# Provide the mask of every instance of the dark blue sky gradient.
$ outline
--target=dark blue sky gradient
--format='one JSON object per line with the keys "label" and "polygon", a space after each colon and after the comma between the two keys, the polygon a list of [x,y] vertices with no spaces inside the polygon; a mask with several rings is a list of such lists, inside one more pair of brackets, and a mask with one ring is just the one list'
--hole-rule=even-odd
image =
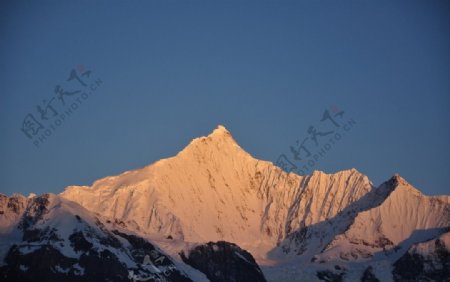
{"label": "dark blue sky gradient", "polygon": [[[335,105],[356,121],[356,125],[316,164],[315,169],[332,172],[354,167],[367,175],[377,185],[397,172],[426,194],[449,194],[450,140],[450,6],[449,1],[427,1],[192,1],[2,1],[0,8],[0,128],[2,133],[0,141],[0,192],[9,195],[14,192],[27,193],[61,192],[67,185],[89,185],[96,179],[146,165],[161,158],[174,155],[197,136],[206,135],[219,124],[226,125],[241,146],[255,157],[275,162],[280,154],[290,155],[289,147],[298,139],[308,138],[307,127],[318,124],[324,110]],[[20,130],[25,116],[36,111],[37,104],[53,96],[55,85],[65,83],[71,69],[82,63],[104,82],[38,149]]]}

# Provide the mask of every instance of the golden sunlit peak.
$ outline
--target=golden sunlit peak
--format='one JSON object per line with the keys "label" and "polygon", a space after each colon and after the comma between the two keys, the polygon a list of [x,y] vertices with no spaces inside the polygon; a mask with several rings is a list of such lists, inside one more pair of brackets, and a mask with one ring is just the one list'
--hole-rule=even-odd
{"label": "golden sunlit peak", "polygon": [[218,125],[213,131],[210,135],[226,134],[230,134],[230,132],[222,125]]}

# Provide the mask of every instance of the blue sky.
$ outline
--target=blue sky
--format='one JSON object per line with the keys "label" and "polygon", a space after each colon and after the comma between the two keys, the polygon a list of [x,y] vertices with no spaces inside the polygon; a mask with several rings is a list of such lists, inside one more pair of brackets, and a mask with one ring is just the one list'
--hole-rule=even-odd
{"label": "blue sky", "polygon": [[[311,169],[333,172],[354,167],[368,176],[377,185],[398,173],[426,194],[448,194],[450,158],[449,139],[450,69],[450,6],[448,1],[129,1],[2,1],[0,9],[0,127],[2,134],[0,141],[0,192],[9,195],[14,192],[27,193],[61,192],[67,185],[89,185],[96,179],[147,165],[158,159],[174,155],[193,138],[207,134],[219,124],[226,125],[241,146],[255,157],[275,162],[284,153],[297,166],[308,159],[294,160],[290,147],[310,136],[307,131],[311,125],[321,133],[332,133],[319,137],[317,147],[308,140],[311,149],[322,148],[339,129],[344,134]],[[58,84],[65,92],[61,97],[69,108],[85,92],[89,96],[37,147],[21,129],[28,114],[32,114],[37,122],[41,117],[36,107],[51,100],[58,117],[66,109],[54,90]],[[351,118],[356,122],[348,132],[320,121],[326,109],[333,115],[343,110],[342,122]],[[54,122],[52,112],[47,110],[48,120],[39,124],[47,128]],[[72,69],[87,87],[74,80],[67,81]],[[35,138],[43,133],[44,129],[35,128],[30,134]],[[98,78],[102,83],[94,90],[87,88]]]}

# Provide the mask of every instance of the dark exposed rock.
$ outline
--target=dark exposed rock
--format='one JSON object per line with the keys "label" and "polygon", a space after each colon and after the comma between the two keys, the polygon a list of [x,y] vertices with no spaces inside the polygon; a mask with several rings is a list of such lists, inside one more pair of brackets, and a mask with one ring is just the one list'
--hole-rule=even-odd
{"label": "dark exposed rock", "polygon": [[8,199],[7,206],[7,208],[17,214],[18,214],[25,209],[26,203],[26,199],[24,196],[20,195],[14,195]]}
{"label": "dark exposed rock", "polygon": [[[161,275],[164,275],[164,279],[171,281],[177,282],[192,281],[178,270],[175,265],[170,258],[159,251],[150,243],[142,238],[131,234],[127,234],[114,229],[113,233],[125,239],[129,242],[132,247],[130,252],[134,260],[138,262],[143,266],[149,264],[159,268],[163,269]],[[144,271],[141,269],[132,269],[138,271]]]}
{"label": "dark exposed rock", "polygon": [[[48,194],[30,199],[20,196],[8,198],[0,195],[0,209],[5,210],[9,209],[11,213],[19,212],[18,225],[14,232],[22,232],[22,241],[9,248],[0,268],[0,281],[37,281],[41,282],[52,281],[93,281],[108,281],[112,282],[136,280],[186,282],[191,281],[185,274],[178,269],[171,259],[163,254],[147,241],[140,237],[117,232],[111,232],[97,217],[94,224],[90,224],[91,220],[86,221],[76,214],[71,215],[72,222],[67,223],[74,225],[63,226],[60,233],[59,227],[61,223],[59,218],[55,221],[49,213],[50,209],[66,208],[61,202],[53,202],[55,195]],[[71,234],[65,235],[69,226],[74,229]],[[130,244],[123,244],[123,239],[127,240]],[[55,215],[61,215],[59,211],[55,211]]]}
{"label": "dark exposed rock", "polygon": [[361,282],[379,282],[379,281],[373,273],[373,269],[370,265],[369,267],[367,267],[363,274],[361,278]]}
{"label": "dark exposed rock", "polygon": [[120,262],[116,256],[108,250],[104,250],[99,252],[92,250],[83,253],[79,259],[66,257],[51,245],[38,245],[36,250],[23,254],[20,250],[20,246],[13,246],[8,253],[5,259],[7,265],[0,268],[0,277],[2,277],[2,281],[127,281],[128,271],[127,266]]}
{"label": "dark exposed rock", "polygon": [[0,268],[0,274],[2,278],[2,281],[76,281],[75,276],[75,271],[68,275],[54,270],[58,267],[65,269],[70,268],[77,263],[77,260],[63,256],[60,252],[50,245],[44,245],[36,250],[26,254],[21,254],[19,246],[13,246],[9,251],[5,259],[7,265]]}
{"label": "dark exposed rock", "polygon": [[[6,256],[5,261],[6,265],[0,268],[0,281],[37,281],[41,282],[52,281],[113,281],[131,281],[130,273],[139,274],[134,278],[141,278],[148,282],[157,281],[187,282],[192,281],[181,272],[177,268],[169,258],[156,250],[154,246],[145,240],[137,236],[115,232],[130,242],[131,248],[124,252],[125,247],[115,248],[97,241],[101,245],[95,245],[88,240],[96,239],[100,236],[86,237],[82,231],[76,231],[69,236],[70,245],[75,252],[79,254],[79,258],[70,258],[65,256],[54,246],[54,242],[50,241],[46,245],[42,241],[32,244],[24,243],[20,245],[13,245]],[[133,254],[133,260],[136,266],[131,268],[126,265],[110,249],[104,247],[110,247],[114,251]],[[149,266],[145,264],[145,254],[150,254]],[[155,274],[154,267],[159,268],[159,272]],[[121,243],[114,235],[109,235],[114,239]],[[40,232],[35,234],[44,234]]]}
{"label": "dark exposed rock", "polygon": [[48,211],[47,207],[49,203],[50,194],[44,194],[44,195],[37,197],[33,198],[31,203],[28,206],[25,212],[19,225],[19,229],[26,230],[32,225],[41,219]]}
{"label": "dark exposed rock", "polygon": [[71,243],[71,245],[76,252],[82,251],[85,252],[89,251],[92,248],[93,244],[86,240],[86,239],[81,231],[76,231],[78,232],[75,232],[69,236],[69,240]]}
{"label": "dark exposed rock", "polygon": [[125,239],[130,243],[133,248],[131,251],[131,254],[135,260],[141,262],[144,260],[145,256],[150,254],[155,251],[155,247],[147,241],[137,236],[120,232],[118,230],[114,230],[113,233]]}
{"label": "dark exposed rock", "polygon": [[58,241],[64,241],[58,236],[57,232],[58,231],[54,228],[47,227],[43,229],[35,228],[28,228],[24,230],[23,235],[23,240],[28,242],[49,241],[57,242]]}
{"label": "dark exposed rock", "polygon": [[206,244],[198,246],[193,249],[186,255],[183,251],[180,255],[183,261],[188,264],[204,273],[211,282],[221,282],[230,281],[241,282],[252,281],[256,282],[261,281],[266,281],[265,277],[257,264],[251,254],[234,244],[222,241],[216,243],[210,242]]}
{"label": "dark exposed rock", "polygon": [[394,268],[393,273],[395,281],[450,281],[450,252],[440,240],[436,239],[434,242],[435,246],[435,251],[432,253],[425,256],[421,254],[409,251],[407,252],[399,259],[394,264]]}
{"label": "dark exposed rock", "polygon": [[329,282],[339,282],[343,281],[344,272],[339,273],[335,273],[331,271],[327,270],[322,270],[324,271],[318,271],[316,275],[321,280]]}

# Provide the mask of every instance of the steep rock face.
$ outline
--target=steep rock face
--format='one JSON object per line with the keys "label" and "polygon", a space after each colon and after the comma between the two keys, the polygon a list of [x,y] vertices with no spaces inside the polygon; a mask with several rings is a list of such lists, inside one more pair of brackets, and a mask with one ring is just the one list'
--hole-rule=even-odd
{"label": "steep rock face", "polygon": [[293,232],[303,227],[307,227],[333,218],[351,204],[359,200],[373,188],[367,177],[353,169],[351,170],[343,171],[333,174],[326,174],[322,172],[316,171],[311,175],[302,178],[300,185],[292,189],[284,191],[280,190],[276,187],[268,194],[263,221],[263,225],[268,232],[275,226],[277,226],[276,222],[284,222],[283,226],[279,226],[280,230],[278,230],[277,235],[278,242]]}
{"label": "steep rock face", "polygon": [[0,194],[0,258],[5,256],[11,244],[11,242],[20,241],[22,234],[16,230],[17,226],[18,226],[31,198],[31,196],[27,198],[22,195],[18,194],[14,194],[10,197]]}
{"label": "steep rock face", "polygon": [[449,197],[445,196],[429,197],[423,195],[399,176],[395,176],[384,185],[392,187],[392,191],[386,199],[378,206],[359,213],[347,231],[334,239],[321,256],[327,260],[334,259],[352,260],[371,257],[377,253],[389,256],[399,252],[401,248],[406,249],[413,244],[437,236],[448,228],[450,223],[450,212]]}
{"label": "steep rock face", "polygon": [[371,266],[368,266],[363,273],[362,277],[361,278],[361,282],[379,282],[379,281],[373,273],[373,270]]}
{"label": "steep rock face", "polygon": [[[317,171],[307,176],[286,173],[271,163],[255,159],[243,150],[224,127],[220,126],[208,136],[195,139],[183,150],[174,157],[161,160],[149,166],[98,180],[91,186],[70,186],[60,196],[46,195],[40,197],[15,195],[9,198],[0,194],[0,258],[4,258],[0,271],[1,277],[9,281],[30,279],[37,276],[41,281],[78,279],[82,274],[85,281],[101,279],[102,273],[110,280],[149,278],[149,280],[189,281],[186,272],[193,281],[207,281],[206,275],[213,280],[221,277],[214,274],[218,271],[229,278],[239,280],[236,270],[243,267],[254,275],[260,275],[247,249],[260,264],[268,281],[388,281],[408,279],[407,268],[414,267],[419,278],[444,277],[449,274],[440,271],[448,265],[449,246],[446,237],[437,238],[450,229],[450,196],[426,197],[397,175],[377,188],[373,187],[368,178],[354,169],[328,174]],[[182,263],[181,259],[203,271],[205,275]],[[234,268],[227,268],[216,261],[228,261]],[[203,255],[216,262],[209,264],[202,260]],[[115,270],[106,273],[110,264]],[[146,259],[147,252],[154,255]],[[418,251],[429,248],[431,252]],[[39,260],[47,257],[45,264]]]}
{"label": "steep rock face", "polygon": [[394,263],[394,268],[393,272],[395,281],[450,281],[450,231],[434,239],[426,242],[415,244],[409,248],[408,252],[404,254],[401,258]]}
{"label": "steep rock face", "polygon": [[[192,281],[183,272],[178,269],[171,259],[147,241],[135,235],[115,230],[109,230],[99,218],[91,214],[79,205],[52,194],[46,194],[28,200],[19,215],[19,221],[13,229],[9,228],[9,233],[3,233],[0,237],[5,244],[2,244],[2,254],[0,270],[1,281],[127,281],[131,279],[150,278],[146,281],[155,281],[160,278],[169,281]],[[148,254],[148,264],[144,263],[146,254]],[[13,209],[10,213],[17,213]]]}
{"label": "steep rock face", "polygon": [[27,205],[29,199],[19,194],[14,194],[10,197],[0,194],[0,234],[9,232],[18,222]]}
{"label": "steep rock face", "polygon": [[211,282],[225,282],[229,281],[242,282],[252,281],[257,282],[264,282],[266,281],[259,267],[256,263],[251,254],[241,249],[237,245],[222,241],[214,243],[212,242],[195,247],[186,254],[183,251],[180,255],[184,262],[206,274],[208,278]]}
{"label": "steep rock face", "polygon": [[[370,209],[380,205],[390,194],[394,189],[392,185],[382,185],[376,189],[372,189],[366,177],[362,177],[355,170],[351,170],[349,175],[358,177],[364,181],[350,180],[347,182],[352,183],[355,191],[347,191],[347,193],[353,193],[357,194],[356,200],[350,201],[336,213],[329,217],[315,222],[309,225],[301,224],[300,227],[290,234],[274,249],[269,253],[269,257],[276,259],[284,256],[295,257],[300,256],[304,262],[313,261],[322,261],[317,255],[325,249],[336,236],[345,232],[353,222],[355,218],[359,213]],[[340,184],[335,188],[328,188],[329,190],[353,186]],[[337,176],[349,173],[347,171],[337,173],[331,176]],[[308,213],[312,211],[305,211]]]}
{"label": "steep rock face", "polygon": [[162,234],[187,241],[202,242],[225,240],[250,250],[255,255],[264,254],[291,233],[301,227],[311,225],[331,218],[373,189],[367,177],[354,170],[343,171],[335,174],[316,172],[309,176],[301,176],[291,173],[286,173],[271,163],[255,159],[243,150],[224,127],[220,126],[208,136],[195,139],[175,157],[161,160],[147,167],[96,181],[91,187],[68,187],[61,195],[66,198],[77,202],[88,209],[106,216],[120,219],[126,222],[134,221],[141,229],[150,234]]}

